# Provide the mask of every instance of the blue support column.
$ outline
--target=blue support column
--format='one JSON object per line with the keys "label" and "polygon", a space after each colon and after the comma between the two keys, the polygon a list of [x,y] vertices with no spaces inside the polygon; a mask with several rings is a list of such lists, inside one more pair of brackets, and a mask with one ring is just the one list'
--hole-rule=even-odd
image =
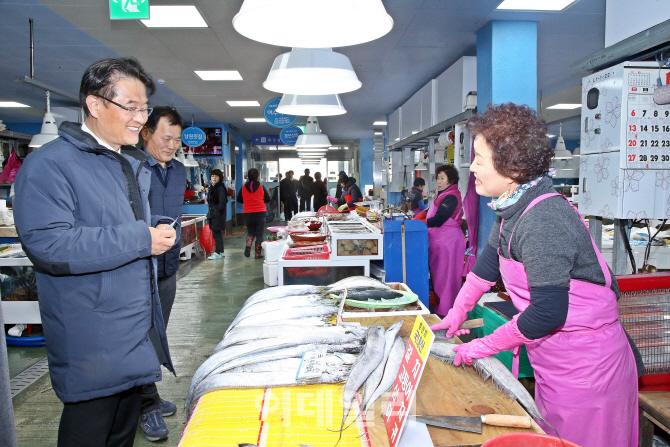
{"label": "blue support column", "polygon": [[[500,104],[509,102],[528,105],[535,110],[537,105],[537,22],[493,21],[488,23],[477,32],[477,68],[478,112],[483,113],[489,104]],[[482,250],[486,244],[495,219],[495,214],[487,205],[491,198],[480,197],[478,239],[478,252]]]}
{"label": "blue support column", "polygon": [[359,150],[360,180],[358,178],[360,189],[364,196],[367,196],[367,191],[364,191],[364,185],[374,185],[373,171],[374,147],[374,139],[360,139]]}

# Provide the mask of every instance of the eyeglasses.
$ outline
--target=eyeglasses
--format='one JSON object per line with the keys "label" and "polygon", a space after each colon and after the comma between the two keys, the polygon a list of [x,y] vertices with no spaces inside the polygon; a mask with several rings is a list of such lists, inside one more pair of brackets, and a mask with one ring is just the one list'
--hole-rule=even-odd
{"label": "eyeglasses", "polygon": [[138,113],[145,117],[149,116],[152,112],[154,108],[149,108],[127,107],[122,105],[105,97],[98,95],[92,95],[98,97],[107,101],[127,111],[129,116],[136,116]]}

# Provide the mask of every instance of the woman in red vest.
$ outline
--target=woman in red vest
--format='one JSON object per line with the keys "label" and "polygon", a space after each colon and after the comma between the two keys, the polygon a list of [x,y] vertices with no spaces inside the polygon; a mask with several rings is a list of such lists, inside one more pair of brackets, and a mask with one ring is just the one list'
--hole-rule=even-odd
{"label": "woman in red vest", "polygon": [[270,202],[271,196],[265,187],[258,181],[259,173],[258,169],[253,168],[248,170],[247,181],[240,190],[237,196],[237,202],[243,204],[243,211],[248,230],[246,241],[245,256],[249,258],[254,238],[256,238],[255,255],[255,259],[262,258],[261,252],[263,236],[267,211],[266,204]]}

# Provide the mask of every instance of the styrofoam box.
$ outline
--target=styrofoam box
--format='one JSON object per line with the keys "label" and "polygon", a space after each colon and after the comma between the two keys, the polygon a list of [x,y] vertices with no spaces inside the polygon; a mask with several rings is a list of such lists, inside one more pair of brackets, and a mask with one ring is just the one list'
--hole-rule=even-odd
{"label": "styrofoam box", "polygon": [[265,261],[263,264],[263,273],[264,283],[269,286],[278,286],[278,266],[277,262],[269,262]]}
{"label": "styrofoam box", "polygon": [[286,247],[286,240],[280,240],[278,241],[266,241],[262,242],[262,246],[265,251],[265,262],[276,263],[280,259]]}

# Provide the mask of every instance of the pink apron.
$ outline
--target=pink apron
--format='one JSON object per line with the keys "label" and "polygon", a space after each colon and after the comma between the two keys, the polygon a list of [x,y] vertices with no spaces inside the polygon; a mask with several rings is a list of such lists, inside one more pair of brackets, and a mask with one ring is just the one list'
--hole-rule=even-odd
{"label": "pink apron", "polygon": [[[528,356],[535,373],[536,385],[535,401],[545,419],[555,427],[561,437],[584,447],[638,447],[638,396],[636,363],[628,341],[620,322],[616,295],[611,289],[611,276],[606,264],[592,239],[593,246],[606,281],[605,286],[572,279],[570,283],[568,313],[565,325],[550,335],[526,345]],[[500,272],[507,291],[518,311],[523,312],[530,304],[530,289],[523,263],[503,257],[499,249]],[[543,194],[530,203],[524,214],[540,201],[559,194]],[[547,434],[555,435],[552,429],[544,424],[540,424]],[[507,250],[511,250],[512,232]]]}
{"label": "pink apron", "polygon": [[434,217],[443,199],[448,195],[453,195],[458,202],[453,214],[444,224],[439,227],[428,228],[429,246],[429,264],[434,291],[439,301],[434,312],[440,315],[446,315],[452,307],[458,292],[461,290],[466,240],[461,228],[463,214],[461,196],[457,185],[452,185],[439,195],[431,205],[427,213],[427,218]]}

